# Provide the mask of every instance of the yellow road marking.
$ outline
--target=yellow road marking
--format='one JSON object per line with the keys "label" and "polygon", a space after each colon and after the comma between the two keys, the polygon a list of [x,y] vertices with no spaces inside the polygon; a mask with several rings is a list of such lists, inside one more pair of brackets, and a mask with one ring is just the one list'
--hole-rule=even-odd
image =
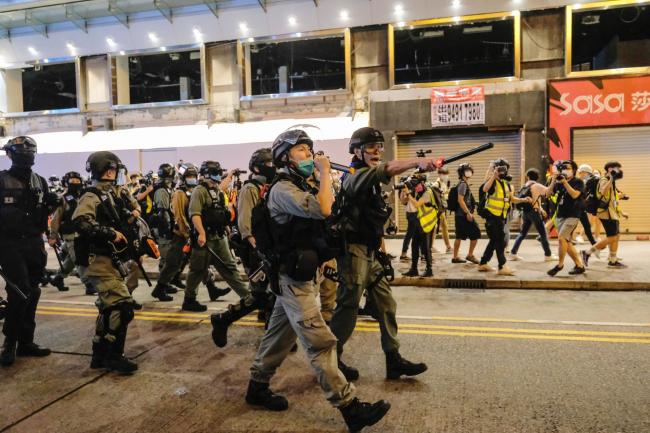
{"label": "yellow road marking", "polygon": [[[401,333],[406,334],[466,337],[479,337],[539,340],[578,341],[641,344],[650,344],[650,333],[628,333],[593,331],[593,332],[532,329],[461,327],[425,325],[401,324]],[[52,309],[48,311],[39,307],[37,314],[42,315],[78,317],[96,317],[96,312],[90,309]],[[136,313],[136,320],[187,323],[197,323],[196,319],[177,317],[172,314],[165,316],[162,312],[152,316]],[[379,332],[379,327],[373,324],[365,323],[359,323],[355,330],[362,332]],[[263,323],[248,321],[237,321],[236,325],[243,326],[263,327]],[[645,337],[643,338],[620,338],[622,337]],[[200,319],[207,316],[195,315]],[[545,334],[559,334],[557,335],[543,335]]]}

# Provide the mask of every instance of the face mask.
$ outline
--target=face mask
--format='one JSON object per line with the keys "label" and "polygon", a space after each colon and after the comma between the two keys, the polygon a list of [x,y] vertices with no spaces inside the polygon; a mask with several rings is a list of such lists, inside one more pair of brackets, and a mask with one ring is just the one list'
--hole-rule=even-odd
{"label": "face mask", "polygon": [[464,174],[465,177],[469,179],[470,178],[472,177],[473,173],[472,171],[465,171]]}
{"label": "face mask", "polygon": [[123,169],[119,169],[118,172],[116,179],[116,182],[115,182],[117,186],[121,186],[126,185],[127,179],[126,175],[126,171]]}
{"label": "face mask", "polygon": [[303,177],[307,177],[311,176],[314,170],[314,160],[312,159],[305,159],[307,160],[300,161],[297,165],[297,169],[298,173],[302,175]]}
{"label": "face mask", "polygon": [[270,183],[273,179],[275,176],[276,172],[276,168],[264,165],[265,166],[259,167],[259,171],[261,176],[265,177],[266,181]]}
{"label": "face mask", "polygon": [[81,184],[68,184],[67,190],[69,193],[76,194],[81,190],[82,186]]}
{"label": "face mask", "polygon": [[186,185],[191,186],[196,186],[198,183],[198,179],[196,178],[186,178],[185,181]]}
{"label": "face mask", "polygon": [[17,167],[24,168],[30,168],[34,165],[35,161],[35,153],[29,152],[23,152],[19,153],[12,153],[12,165]]}

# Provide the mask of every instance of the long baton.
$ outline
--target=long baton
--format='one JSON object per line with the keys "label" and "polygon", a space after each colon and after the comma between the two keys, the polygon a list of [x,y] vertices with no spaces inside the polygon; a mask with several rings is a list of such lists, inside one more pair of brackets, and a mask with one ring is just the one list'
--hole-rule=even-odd
{"label": "long baton", "polygon": [[441,158],[443,164],[448,164],[468,157],[473,155],[493,148],[494,144],[490,142],[474,148],[446,158]]}

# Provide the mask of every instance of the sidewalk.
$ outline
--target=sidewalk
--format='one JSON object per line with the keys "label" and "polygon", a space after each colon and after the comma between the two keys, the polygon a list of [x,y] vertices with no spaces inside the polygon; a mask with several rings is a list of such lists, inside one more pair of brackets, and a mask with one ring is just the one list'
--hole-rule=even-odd
{"label": "sidewalk", "polygon": [[[517,274],[512,277],[498,277],[495,272],[481,273],[477,271],[477,265],[470,264],[451,264],[451,254],[434,254],[433,278],[423,278],[401,277],[402,272],[406,272],[410,266],[410,260],[402,263],[398,258],[401,252],[402,238],[386,240],[389,252],[397,258],[393,262],[396,277],[391,286],[414,286],[438,288],[497,289],[538,289],[561,290],[650,290],[650,241],[621,241],[618,255],[629,268],[620,270],[607,268],[607,251],[602,251],[600,260],[593,255],[586,274],[575,276],[568,275],[568,271],[573,267],[573,262],[567,257],[564,270],[555,277],[550,277],[545,273],[554,266],[556,262],[544,262],[543,252],[539,243],[533,239],[524,240],[518,255],[524,260],[508,262],[508,266]],[[152,281],[158,278],[157,262],[146,258],[144,266]],[[56,269],[58,264],[52,250],[48,248],[48,269]],[[475,254],[479,259],[487,243],[487,239],[480,239]],[[469,240],[461,245],[461,257],[466,256]],[[444,242],[439,238],[435,243],[435,247],[444,251]],[[551,240],[551,249],[555,255],[557,249],[557,240]],[[496,255],[490,265],[497,268]],[[578,249],[586,249],[588,245],[578,245]],[[420,273],[424,271],[424,264],[420,263]]]}

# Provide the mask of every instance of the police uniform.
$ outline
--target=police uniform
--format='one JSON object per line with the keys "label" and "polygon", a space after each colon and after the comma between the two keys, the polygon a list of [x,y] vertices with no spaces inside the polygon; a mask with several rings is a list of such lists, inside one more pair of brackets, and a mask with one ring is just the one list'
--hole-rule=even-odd
{"label": "police uniform", "polygon": [[160,253],[160,259],[158,263],[159,273],[164,269],[167,259],[167,255],[171,246],[174,223],[171,208],[172,189],[166,182],[162,182],[156,189],[153,196],[154,208],[157,213],[157,224],[154,230],[156,234],[157,242]]}
{"label": "police uniform", "polygon": [[35,315],[41,292],[39,284],[45,270],[47,255],[44,247],[43,236],[46,230],[50,211],[58,202],[56,195],[49,192],[46,180],[31,170],[36,152],[36,144],[30,137],[17,137],[9,142],[4,148],[12,160],[12,168],[0,172],[0,265],[8,280],[15,285],[27,296],[26,301],[11,290],[8,290],[6,313],[3,329],[5,340],[0,363],[4,366],[9,366],[14,362],[15,356],[49,356],[50,350],[41,348],[34,344],[34,335],[36,326]]}
{"label": "police uniform", "polygon": [[164,286],[169,286],[179,273],[181,269],[184,254],[183,249],[190,235],[189,230],[189,223],[187,217],[187,210],[191,193],[191,189],[186,186],[181,186],[172,193],[170,207],[173,215],[174,227],[171,239],[167,248],[167,252],[165,262],[161,269],[158,283]]}

